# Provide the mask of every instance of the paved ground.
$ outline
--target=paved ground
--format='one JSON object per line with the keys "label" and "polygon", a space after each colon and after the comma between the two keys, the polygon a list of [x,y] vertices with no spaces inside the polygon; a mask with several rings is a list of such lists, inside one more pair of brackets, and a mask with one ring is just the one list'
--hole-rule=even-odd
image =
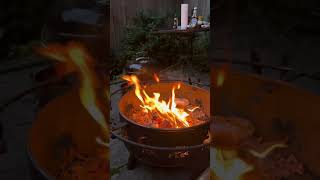
{"label": "paved ground", "polygon": [[[3,123],[4,129],[4,138],[6,141],[7,149],[7,153],[3,154],[0,154],[0,180],[15,179],[27,180],[31,179],[29,175],[29,169],[26,151],[27,134],[33,120],[35,116],[36,106],[36,100],[33,95],[28,95],[23,98],[19,101],[13,104],[6,109],[2,112],[0,112],[0,118]],[[1,88],[0,103],[2,103],[12,97],[26,88],[32,87],[33,82],[31,76],[32,78],[32,73],[36,71],[36,68],[0,76],[0,84]]]}

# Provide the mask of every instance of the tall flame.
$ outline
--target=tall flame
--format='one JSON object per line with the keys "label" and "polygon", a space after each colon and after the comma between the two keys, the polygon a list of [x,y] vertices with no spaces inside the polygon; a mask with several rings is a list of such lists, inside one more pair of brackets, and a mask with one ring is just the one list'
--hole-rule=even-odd
{"label": "tall flame", "polygon": [[183,127],[188,127],[190,126],[186,118],[190,115],[182,109],[178,108],[177,109],[177,105],[175,101],[175,96],[176,98],[175,91],[176,89],[180,89],[181,85],[182,84],[178,84],[172,87],[171,93],[171,97],[167,102],[163,100],[159,100],[161,95],[162,94],[154,92],[152,97],[147,94],[145,90],[141,87],[139,79],[134,75],[126,75],[122,78],[135,86],[135,94],[141,103],[140,107],[144,109],[146,113],[147,112],[151,112],[154,111],[158,112],[159,115],[170,121],[170,123],[174,125],[176,128]]}
{"label": "tall flame", "polygon": [[79,72],[81,82],[81,86],[79,90],[80,99],[82,104],[98,124],[108,133],[108,129],[105,117],[98,105],[96,92],[95,90],[97,83],[96,75],[93,69],[93,59],[82,45],[74,42],[70,42],[66,45],[52,44],[45,48],[40,48],[39,51],[40,54],[61,62],[66,63],[68,67],[74,70]]}

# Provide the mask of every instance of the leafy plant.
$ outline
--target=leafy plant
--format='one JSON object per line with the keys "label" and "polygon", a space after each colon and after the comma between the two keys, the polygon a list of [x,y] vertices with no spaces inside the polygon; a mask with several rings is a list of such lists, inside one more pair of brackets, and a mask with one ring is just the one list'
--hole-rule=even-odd
{"label": "leafy plant", "polygon": [[193,51],[194,57],[192,62],[191,62],[193,66],[194,67],[201,71],[209,72],[210,70],[208,65],[209,61],[209,57],[208,55],[210,39],[209,36],[209,32],[205,32],[207,33],[202,33],[195,39],[193,47]]}
{"label": "leafy plant", "polygon": [[[173,15],[159,16],[153,16],[149,13],[144,11],[140,11],[135,18],[132,19],[132,24],[126,28],[126,35],[122,42],[122,52],[121,56],[122,62],[132,61],[139,57],[145,56],[146,57],[150,57],[155,60],[160,62],[164,66],[179,62],[185,58],[182,54],[186,55],[190,54],[190,46],[189,41],[183,40],[176,34],[154,34],[153,32],[158,30],[165,26],[167,30],[168,20],[173,19]],[[202,58],[201,62],[206,62],[205,66],[207,67],[207,63],[208,61],[207,57],[208,39],[207,35],[203,35],[194,42],[194,53],[200,54]],[[193,60],[195,64],[204,64],[199,62],[199,58]]]}
{"label": "leafy plant", "polygon": [[152,16],[150,12],[143,11],[139,11],[136,17],[132,19],[132,25],[126,28],[126,35],[122,43],[122,59],[128,61],[136,59],[137,57],[146,56],[156,59],[163,59],[163,56],[167,57],[165,60],[170,62],[167,58],[171,59],[173,58],[169,58],[170,53],[174,52],[174,48],[175,42],[170,36],[166,35],[157,35],[152,32],[156,31],[167,24],[168,19],[172,19],[170,15],[162,16]]}

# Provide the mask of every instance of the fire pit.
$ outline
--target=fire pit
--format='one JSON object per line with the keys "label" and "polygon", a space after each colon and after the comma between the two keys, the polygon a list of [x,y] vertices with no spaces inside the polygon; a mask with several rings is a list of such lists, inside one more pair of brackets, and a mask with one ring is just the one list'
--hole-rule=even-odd
{"label": "fire pit", "polygon": [[100,127],[93,121],[90,115],[81,104],[79,99],[77,90],[73,89],[62,96],[58,97],[47,104],[39,113],[30,131],[30,135],[28,143],[28,154],[35,171],[33,175],[42,179],[74,179],[78,176],[84,176],[81,178],[94,177],[97,179],[105,179],[109,173],[109,163],[107,158],[101,157],[108,153],[108,149],[96,143],[95,138],[103,134]]}
{"label": "fire pit", "polygon": [[28,150],[32,164],[43,176],[49,179],[57,179],[61,180],[68,179],[107,179],[109,172],[109,157],[108,153],[109,131],[106,119],[108,115],[109,109],[107,105],[105,95],[109,92],[104,88],[105,84],[101,83],[104,76],[100,77],[95,70],[96,64],[85,47],[81,43],[75,42],[70,42],[65,45],[59,44],[52,44],[37,50],[42,55],[63,62],[62,66],[64,66],[61,76],[74,72],[78,75],[79,80],[70,92],[49,102],[39,113],[38,116],[31,129],[28,146]]}
{"label": "fire pit", "polygon": [[[209,134],[208,136],[210,122],[209,118],[210,112],[210,94],[207,90],[194,86],[188,85],[180,82],[166,81],[165,82],[151,83],[145,83],[141,84],[141,92],[145,91],[146,94],[159,93],[164,100],[176,98],[180,100],[183,98],[188,100],[190,105],[198,106],[188,110],[192,111],[198,108],[202,110],[204,113],[202,121],[194,124],[191,119],[188,120],[189,123],[185,127],[182,123],[176,126],[169,126],[165,127],[155,121],[151,119],[150,122],[156,122],[143,124],[136,120],[132,119],[132,109],[141,108],[142,103],[137,96],[137,83],[134,89],[127,91],[122,97],[119,102],[119,109],[120,119],[127,123],[121,130],[112,132],[115,136],[124,142],[130,153],[129,162],[129,168],[135,168],[133,163],[136,160],[148,165],[160,167],[188,167],[197,166],[199,172],[209,166]],[[180,102],[177,101],[177,107],[181,109]],[[189,118],[192,118],[192,112],[189,112]],[[169,110],[171,106],[171,101],[168,105]],[[149,111],[145,111],[145,113],[152,113]]]}

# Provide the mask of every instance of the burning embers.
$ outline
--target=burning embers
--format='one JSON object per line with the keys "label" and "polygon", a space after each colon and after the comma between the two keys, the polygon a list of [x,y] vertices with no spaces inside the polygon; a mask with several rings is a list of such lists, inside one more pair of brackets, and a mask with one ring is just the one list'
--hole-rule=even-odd
{"label": "burning embers", "polygon": [[[129,118],[137,123],[147,127],[162,128],[182,128],[189,127],[200,124],[208,120],[208,117],[204,111],[201,101],[188,99],[184,97],[178,97],[176,92],[181,89],[181,84],[176,82],[171,88],[166,90],[171,92],[168,98],[168,93],[162,94],[156,90],[152,91],[148,90],[148,86],[142,86],[140,83],[138,78],[134,75],[129,76],[123,76],[123,79],[127,80],[131,84],[135,85],[135,90],[134,90],[136,98],[138,99],[140,104],[137,106],[128,106],[126,114]],[[160,81],[157,75],[154,75],[156,81],[160,83]]]}
{"label": "burning embers", "polygon": [[60,166],[56,176],[57,180],[76,180],[87,179],[104,180],[109,177],[109,159],[105,157],[105,154],[100,154],[96,157],[91,157],[88,155],[81,153],[77,152],[76,147],[73,147],[69,149],[66,149],[64,153],[65,155],[65,160],[61,167]]}

